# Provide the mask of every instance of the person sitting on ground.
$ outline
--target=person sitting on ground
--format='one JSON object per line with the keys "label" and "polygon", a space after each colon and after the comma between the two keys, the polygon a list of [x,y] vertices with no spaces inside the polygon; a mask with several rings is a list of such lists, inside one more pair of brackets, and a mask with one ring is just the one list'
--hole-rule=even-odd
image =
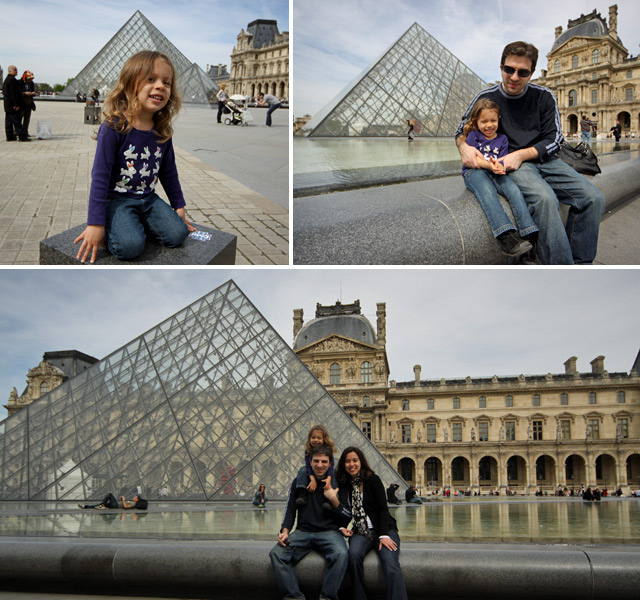
{"label": "person sitting on ground", "polygon": [[266,496],[265,484],[260,484],[258,489],[253,498],[252,504],[260,508],[264,508],[268,499]]}
{"label": "person sitting on ground", "polygon": [[400,505],[402,501],[396,497],[395,493],[399,486],[398,484],[392,483],[386,490],[387,499],[388,503]]}
{"label": "person sitting on ground", "polygon": [[92,508],[94,509],[103,510],[108,508],[113,509],[119,508],[127,510],[131,509],[146,510],[148,507],[148,501],[139,495],[134,495],[131,501],[127,500],[125,496],[121,496],[118,501],[112,493],[108,493],[100,503],[91,505],[92,504],[78,504],[79,508],[86,509]]}
{"label": "person sitting on ground", "polygon": [[405,498],[408,503],[422,504],[421,498],[417,496],[417,490],[414,486],[410,486],[405,493]]}

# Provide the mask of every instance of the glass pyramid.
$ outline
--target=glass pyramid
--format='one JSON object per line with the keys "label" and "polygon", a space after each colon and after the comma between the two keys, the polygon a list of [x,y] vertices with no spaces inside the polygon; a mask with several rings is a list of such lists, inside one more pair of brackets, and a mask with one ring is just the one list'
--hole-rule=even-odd
{"label": "glass pyramid", "polygon": [[452,136],[456,129],[469,103],[487,84],[419,25],[415,22],[397,41],[348,85],[300,130],[304,136],[404,136],[407,132],[409,119],[415,122],[415,133],[424,136]]}
{"label": "glass pyramid", "polygon": [[304,446],[309,428],[316,423],[326,424],[339,450],[353,444],[362,448],[374,469],[386,483],[404,482],[235,284],[231,280],[0,423],[0,500],[68,500],[101,499],[107,493],[131,495],[138,490],[145,498],[173,500],[234,500],[251,497],[263,482],[270,498],[286,498],[292,479],[303,462]]}
{"label": "glass pyramid", "polygon": [[177,74],[177,84],[185,102],[198,103],[207,103],[220,88],[205,74],[204,78],[199,75],[205,72],[194,63],[190,62],[140,11],[136,12],[100,51],[69,84],[60,95],[76,96],[77,92],[90,94],[94,88],[98,88],[102,101],[117,82],[121,70],[128,58],[141,50],[150,50],[162,52],[171,59]]}

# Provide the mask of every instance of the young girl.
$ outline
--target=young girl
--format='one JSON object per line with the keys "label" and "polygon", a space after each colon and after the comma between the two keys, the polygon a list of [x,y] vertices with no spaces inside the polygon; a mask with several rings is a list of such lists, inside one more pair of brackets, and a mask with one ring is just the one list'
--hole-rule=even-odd
{"label": "young girl", "polygon": [[[91,263],[95,262],[99,246],[106,246],[113,255],[122,260],[132,259],[143,253],[147,231],[151,233],[163,246],[178,247],[195,228],[185,220],[185,203],[178,177],[172,140],[172,120],[181,108],[181,100],[176,88],[176,74],[170,59],[160,52],[142,51],[129,58],[122,70],[115,88],[108,94],[103,107],[103,121],[98,131],[89,202],[88,226],[73,243],[83,242],[76,257],[84,263],[91,254]],[[171,202],[171,207],[154,192],[159,180]]]}
{"label": "young girl", "polygon": [[[498,159],[508,154],[508,140],[504,134],[498,134],[499,116],[499,106],[488,99],[481,99],[474,106],[464,129],[467,144],[481,152],[484,158],[478,158],[479,169],[470,169],[464,166],[462,173],[466,187],[476,196],[488,220],[495,238],[500,242],[503,252],[509,256],[519,256],[532,250],[538,228],[530,214],[525,199],[517,186],[506,174],[504,166]],[[499,201],[497,192],[504,196],[511,206],[517,224],[519,235]]]}
{"label": "young girl", "polygon": [[[335,455],[337,449],[326,428],[322,425],[314,425],[309,431],[305,447],[305,466],[301,467],[298,473],[296,487],[296,505],[303,505],[307,503],[307,491],[315,491],[317,487],[317,481],[312,471],[309,456],[312,447],[323,445],[330,447]],[[331,488],[331,482],[334,471],[334,461],[332,460],[325,483],[325,489]]]}

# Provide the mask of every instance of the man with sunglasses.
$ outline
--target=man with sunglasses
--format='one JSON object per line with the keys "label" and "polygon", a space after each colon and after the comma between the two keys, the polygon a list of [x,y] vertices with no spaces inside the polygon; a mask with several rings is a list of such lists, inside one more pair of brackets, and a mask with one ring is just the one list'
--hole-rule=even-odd
{"label": "man with sunglasses", "polygon": [[[538,59],[538,50],[533,45],[523,42],[515,42],[505,46],[501,60],[502,81],[482,91],[473,99],[462,120],[456,133],[456,141],[464,166],[478,169],[477,158],[481,153],[467,144],[463,128],[475,103],[481,98],[487,98],[497,103],[500,108],[500,122],[499,131],[508,137],[510,153],[501,160],[513,181],[518,185],[540,230],[536,246],[539,259],[544,264],[591,264],[596,256],[599,227],[604,205],[604,196],[593,184],[556,156],[563,139],[560,117],[555,97],[549,89],[529,83]],[[569,205],[569,215],[565,226],[558,209],[560,202]]]}

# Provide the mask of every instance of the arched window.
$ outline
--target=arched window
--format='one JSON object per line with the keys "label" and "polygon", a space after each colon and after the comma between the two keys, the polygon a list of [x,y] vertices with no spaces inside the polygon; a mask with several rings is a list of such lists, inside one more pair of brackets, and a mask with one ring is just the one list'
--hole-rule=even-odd
{"label": "arched window", "polygon": [[334,363],[330,365],[330,384],[340,384],[341,376],[341,368],[338,363]]}
{"label": "arched window", "polygon": [[460,398],[458,397],[454,397],[453,400],[453,409],[459,409],[460,407]]}
{"label": "arched window", "polygon": [[597,402],[597,397],[595,392],[589,392],[588,396],[589,404],[596,404]]}
{"label": "arched window", "polygon": [[540,406],[540,395],[538,394],[533,394],[532,399],[532,405],[535,406]]}
{"label": "arched window", "polygon": [[618,391],[617,394],[617,399],[618,403],[625,403],[625,392],[623,391]]}
{"label": "arched window", "polygon": [[372,383],[372,366],[370,362],[364,361],[361,365],[361,383]]}
{"label": "arched window", "polygon": [[486,408],[486,397],[484,396],[480,396],[479,399],[479,408],[484,409],[482,408]]}
{"label": "arched window", "polygon": [[576,107],[577,105],[577,91],[575,90],[570,90],[568,95],[569,103],[569,107]]}
{"label": "arched window", "polygon": [[367,408],[371,406],[370,397],[368,396],[363,396],[363,407]]}
{"label": "arched window", "polygon": [[559,59],[556,59],[554,62],[554,73],[556,73],[560,72],[560,63]]}
{"label": "arched window", "polygon": [[579,59],[577,55],[574,55],[572,58],[572,69],[577,69],[579,65]]}
{"label": "arched window", "polygon": [[427,409],[430,410],[434,410],[435,402],[436,401],[432,398],[428,398],[427,401]]}
{"label": "arched window", "polygon": [[405,411],[409,411],[409,401],[408,399],[404,399],[402,402],[402,410]]}
{"label": "arched window", "polygon": [[40,395],[43,395],[49,392],[49,386],[48,382],[44,381],[43,381],[40,386]]}
{"label": "arched window", "polygon": [[597,48],[593,50],[592,55],[592,64],[599,64],[599,48],[598,50]]}
{"label": "arched window", "polygon": [[568,394],[566,393],[561,393],[560,397],[561,403],[561,405],[568,405]]}

